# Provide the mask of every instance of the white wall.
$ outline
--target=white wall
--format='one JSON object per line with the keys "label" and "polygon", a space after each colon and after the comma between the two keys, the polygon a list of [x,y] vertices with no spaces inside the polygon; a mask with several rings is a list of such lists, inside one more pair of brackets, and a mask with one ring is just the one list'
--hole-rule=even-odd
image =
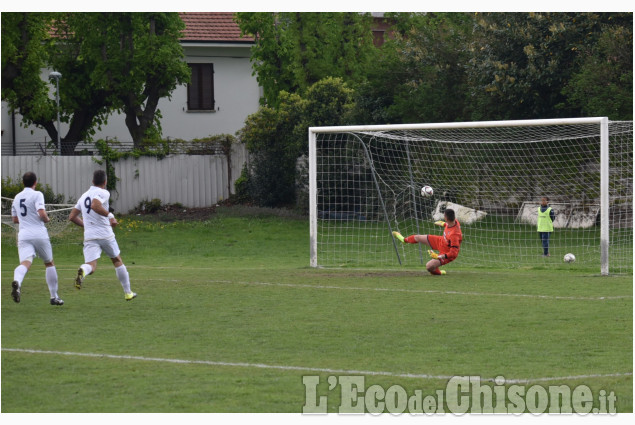
{"label": "white wall", "polygon": [[[158,103],[163,117],[161,122],[164,137],[177,138],[187,140],[225,133],[233,134],[242,127],[247,116],[257,111],[259,104],[260,91],[256,78],[252,73],[249,45],[223,45],[200,44],[184,46],[187,62],[206,63],[214,63],[214,83],[216,112],[187,112],[187,91],[185,85],[178,87],[172,94],[171,99],[164,98]],[[16,142],[19,155],[20,145],[38,143],[45,146],[50,139],[45,131],[34,127],[24,128],[20,127],[21,116],[16,114],[15,120],[16,134]],[[116,114],[110,117],[107,124],[94,135],[95,140],[104,138],[130,141],[131,137],[125,125],[123,115]],[[2,102],[2,155],[12,155],[11,117],[5,102]],[[67,131],[68,125],[61,123],[62,137]],[[48,71],[42,72],[42,79],[47,80]],[[56,95],[53,87],[51,87],[51,99]],[[63,75],[59,85],[64,83]]]}
{"label": "white wall", "polygon": [[13,156],[1,155],[1,179],[9,178],[21,184],[23,174],[29,171],[34,171],[41,185],[49,185],[53,190],[55,194],[64,194],[66,199],[70,199],[74,202],[90,187],[93,171],[104,167],[98,164],[89,156]]}
{"label": "white wall", "polygon": [[179,138],[189,140],[216,134],[228,133],[233,134],[243,126],[247,116],[254,113],[258,110],[260,93],[256,77],[251,75],[252,69],[249,57],[250,51],[249,47],[231,48],[213,48],[203,47],[185,47],[188,62],[203,63],[214,63],[214,78],[215,112],[187,112],[187,94],[185,85],[174,92],[171,101],[163,99],[159,106],[164,117],[162,123],[164,137]]}
{"label": "white wall", "polygon": [[[232,153],[232,170],[231,187],[228,186],[228,167],[226,157],[222,155],[179,155],[169,156],[161,160],[151,157],[121,160],[115,163],[115,173],[119,179],[116,190],[111,195],[111,205],[117,213],[126,213],[138,206],[141,201],[157,198],[164,204],[180,203],[187,207],[208,207],[228,198],[234,191],[234,183],[239,176],[246,159],[246,150],[243,145],[236,144]],[[90,187],[93,171],[105,167],[94,162],[91,156],[12,156],[2,155],[1,160],[1,174],[3,179],[8,177],[20,182],[23,174],[28,171],[34,171],[42,185],[49,185],[55,194],[62,194],[73,203]]]}

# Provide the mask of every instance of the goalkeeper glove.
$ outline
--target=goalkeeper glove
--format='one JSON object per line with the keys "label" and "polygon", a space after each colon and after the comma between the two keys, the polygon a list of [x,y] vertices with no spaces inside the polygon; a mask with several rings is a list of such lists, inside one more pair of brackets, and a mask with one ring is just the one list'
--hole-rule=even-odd
{"label": "goalkeeper glove", "polygon": [[440,221],[435,221],[434,224],[438,226],[443,226],[445,225],[445,221],[439,220]]}
{"label": "goalkeeper glove", "polygon": [[438,259],[439,256],[440,255],[431,250],[428,250],[428,252],[431,258],[434,259]]}

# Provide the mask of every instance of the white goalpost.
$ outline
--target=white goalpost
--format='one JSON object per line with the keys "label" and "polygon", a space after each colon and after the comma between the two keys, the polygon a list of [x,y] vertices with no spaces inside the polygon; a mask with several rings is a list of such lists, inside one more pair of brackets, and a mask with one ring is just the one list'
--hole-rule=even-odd
{"label": "white goalpost", "polygon": [[[392,238],[392,230],[405,234],[440,234],[442,230],[431,223],[442,217],[445,208],[454,208],[462,225],[464,240],[458,260],[449,267],[489,267],[506,268],[539,267],[573,267],[599,270],[601,274],[618,273],[632,272],[633,236],[633,122],[613,122],[604,117],[590,118],[332,127],[310,127],[309,134],[310,262],[312,267],[420,265],[427,261],[425,250],[416,245],[402,245]],[[542,197],[547,197],[556,216],[546,257],[536,227],[537,211]],[[562,257],[571,251],[577,257],[575,265],[563,264]],[[435,189],[433,197],[423,197],[419,192],[425,184]]]}

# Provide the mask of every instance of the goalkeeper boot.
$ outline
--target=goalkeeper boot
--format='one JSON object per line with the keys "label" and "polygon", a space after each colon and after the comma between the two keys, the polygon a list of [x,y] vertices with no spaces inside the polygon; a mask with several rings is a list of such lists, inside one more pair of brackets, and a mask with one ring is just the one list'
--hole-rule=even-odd
{"label": "goalkeeper boot", "polygon": [[400,241],[402,243],[404,243],[404,237],[398,232],[397,231],[393,231],[392,233],[394,237]]}
{"label": "goalkeeper boot", "polygon": [[20,286],[18,282],[19,281],[13,281],[12,284],[12,290],[11,295],[15,303],[20,303],[20,297],[21,293]]}
{"label": "goalkeeper boot", "polygon": [[440,270],[440,274],[442,275],[446,275],[446,271],[444,270]]}
{"label": "goalkeeper boot", "polygon": [[131,300],[137,296],[137,294],[133,292],[129,292],[131,293],[125,293],[125,299],[126,301],[130,301]]}
{"label": "goalkeeper boot", "polygon": [[82,288],[82,284],[85,277],[85,273],[83,269],[80,267],[78,270],[76,279],[75,280],[75,285],[76,289],[80,290]]}
{"label": "goalkeeper boot", "polygon": [[55,297],[50,299],[50,304],[52,305],[56,305],[60,306],[64,304],[64,301],[62,299]]}

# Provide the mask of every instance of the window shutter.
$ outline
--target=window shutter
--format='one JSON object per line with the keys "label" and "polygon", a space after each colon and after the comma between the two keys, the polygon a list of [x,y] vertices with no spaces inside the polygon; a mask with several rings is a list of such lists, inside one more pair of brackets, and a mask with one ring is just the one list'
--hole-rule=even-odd
{"label": "window shutter", "polygon": [[213,64],[189,64],[192,71],[192,76],[191,81],[188,85],[188,110],[214,110],[215,106],[214,95]]}

